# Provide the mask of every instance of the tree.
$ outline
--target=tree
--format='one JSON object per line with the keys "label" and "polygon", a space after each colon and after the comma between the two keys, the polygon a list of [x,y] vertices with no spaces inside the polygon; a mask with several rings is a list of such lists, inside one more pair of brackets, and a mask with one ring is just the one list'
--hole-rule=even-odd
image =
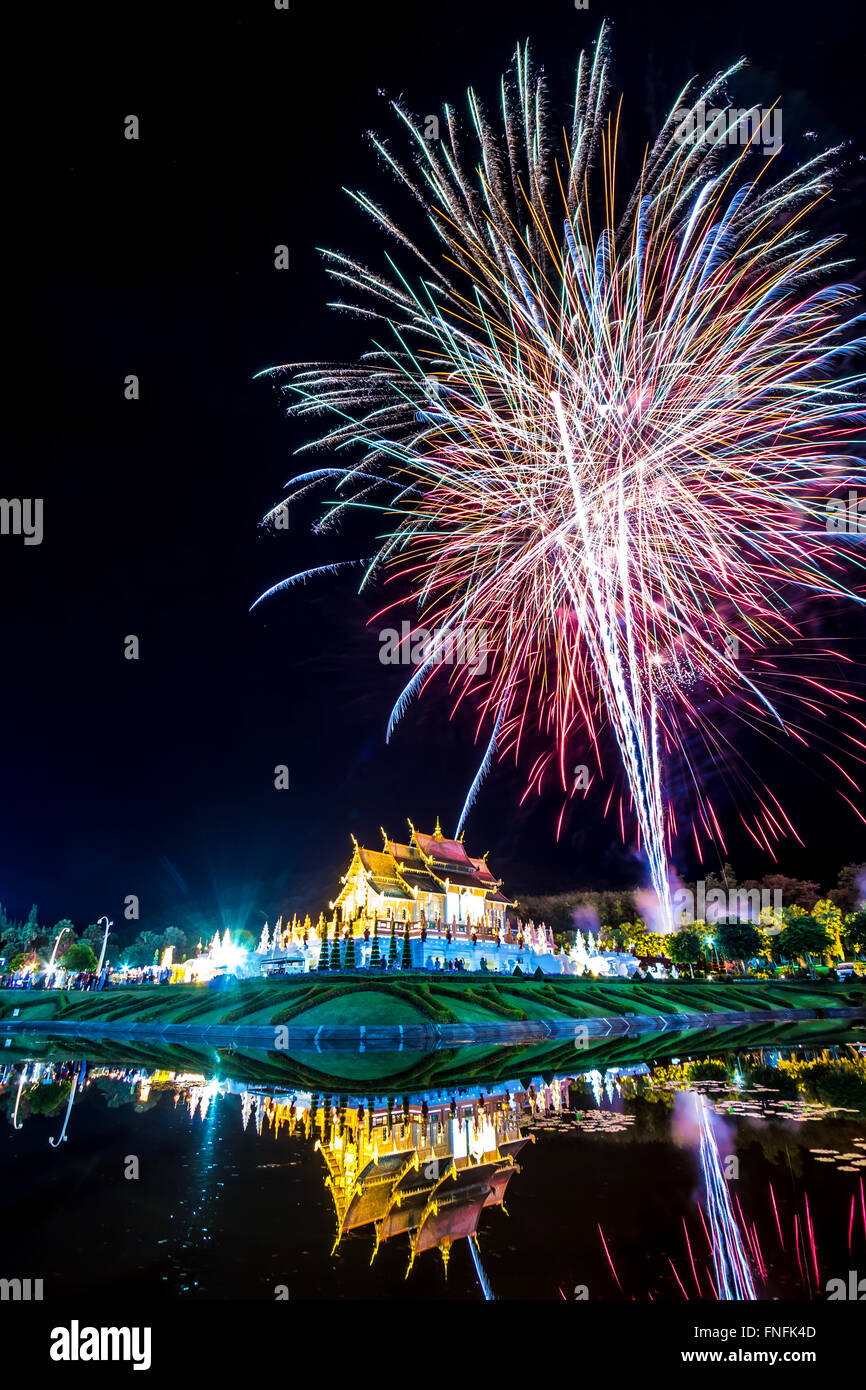
{"label": "tree", "polygon": [[718,874],[712,872],[708,874],[705,883],[706,895],[716,889],[721,889],[726,895],[737,888],[738,884],[737,875],[731,864],[726,861]]}
{"label": "tree", "polygon": [[845,917],[842,931],[843,939],[848,950],[859,956],[866,951],[866,909],[849,914]]}
{"label": "tree", "polygon": [[637,909],[632,892],[580,889],[556,895],[521,897],[518,907],[519,916],[523,920],[545,921],[558,933],[571,942],[578,927],[585,931],[589,927],[597,936],[602,928],[612,929],[633,921]]}
{"label": "tree", "polygon": [[123,961],[133,967],[146,967],[154,964],[154,955],[158,958],[162,939],[160,934],[144,929],[131,944],[122,953]]}
{"label": "tree", "polygon": [[838,876],[838,887],[828,894],[829,899],[837,905],[844,914],[856,913],[862,903],[866,889],[866,863],[850,864],[841,869]]}
{"label": "tree", "polygon": [[629,936],[629,944],[635,954],[641,957],[668,955],[667,946],[671,937],[662,934],[651,932],[636,924]]}
{"label": "tree", "polygon": [[377,923],[374,922],[373,936],[370,959],[369,963],[371,968],[379,968],[381,964],[379,939],[378,938],[378,930]]}
{"label": "tree", "polygon": [[739,961],[745,973],[746,962],[760,954],[763,947],[762,934],[751,922],[734,921],[719,925],[717,929],[717,939],[721,955],[726,959]]}
{"label": "tree", "polygon": [[785,908],[796,907],[805,912],[809,912],[821,896],[820,886],[813,881],[801,880],[781,874],[764,876],[759,885],[773,894],[777,891],[781,894],[781,900]]}
{"label": "tree", "polygon": [[789,921],[780,934],[779,941],[782,952],[789,959],[793,960],[805,958],[811,968],[811,955],[823,956],[830,950],[832,943],[826,927],[808,915],[801,915]]}
{"label": "tree", "polygon": [[341,967],[340,933],[338,928],[335,928],[335,933],[331,948],[330,963],[330,969],[334,971],[340,971]]}
{"label": "tree", "polygon": [[634,928],[629,924],[619,924],[615,925],[603,925],[600,934],[600,940],[605,948],[617,952],[624,952],[628,947]]}
{"label": "tree", "polygon": [[395,929],[395,923],[392,919],[390,931],[390,939],[388,955],[388,969],[393,969],[396,963],[397,951]]}
{"label": "tree", "polygon": [[842,933],[842,914],[839,908],[829,899],[825,898],[816,902],[811,915],[817,922],[825,927],[831,940],[830,953],[838,959],[842,958],[844,954],[841,937]]}
{"label": "tree", "polygon": [[[174,953],[172,959],[176,963],[186,958],[190,951],[191,944],[185,932],[175,926],[169,926],[161,934],[154,934],[153,952],[158,954],[159,961],[162,961],[165,950],[172,948]],[[101,950],[101,936],[98,944]],[[247,933],[251,940],[251,935]]]}
{"label": "tree", "polygon": [[408,922],[404,930],[401,961],[401,969],[408,970],[412,968],[411,948]]}
{"label": "tree", "polygon": [[98,963],[98,959],[89,943],[82,941],[73,943],[66,952],[63,961],[64,969],[72,972],[85,971],[94,971]]}
{"label": "tree", "polygon": [[352,926],[350,926],[347,941],[343,968],[346,970],[354,970],[356,965],[354,932]]}
{"label": "tree", "polygon": [[704,943],[702,938],[696,930],[687,928],[676,932],[666,938],[666,953],[675,965],[682,966],[688,965],[692,979],[694,976],[694,965],[699,964],[703,955]]}
{"label": "tree", "polygon": [[329,968],[328,926],[327,921],[324,921],[322,931],[320,953],[318,963],[318,971],[327,971]]}
{"label": "tree", "polygon": [[8,956],[18,953],[25,952],[38,932],[38,925],[29,919],[25,922],[18,920],[12,920],[7,917],[4,910],[0,906],[0,941],[3,945],[3,953]]}
{"label": "tree", "polygon": [[99,924],[89,924],[81,934],[80,939],[88,943],[95,949],[101,949],[104,936],[104,926]]}
{"label": "tree", "polygon": [[49,935],[52,945],[62,931],[63,935],[58,945],[58,955],[62,954],[77,938],[74,923],[67,917],[56,922]]}

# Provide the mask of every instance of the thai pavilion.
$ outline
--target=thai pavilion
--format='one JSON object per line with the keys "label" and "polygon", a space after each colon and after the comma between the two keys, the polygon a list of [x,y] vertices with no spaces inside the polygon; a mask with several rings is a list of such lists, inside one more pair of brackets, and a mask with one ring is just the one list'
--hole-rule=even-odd
{"label": "thai pavilion", "polygon": [[552,931],[545,924],[525,923],[507,915],[516,902],[507,897],[485,859],[469,856],[462,839],[445,839],[438,820],[433,834],[423,834],[409,822],[409,843],[394,841],[382,830],[383,849],[371,851],[352,838],[353,854],[335,899],[329,903],[331,921],[278,923],[271,939],[266,926],[259,949],[261,971],[268,974],[318,969],[324,942],[330,969],[384,968],[390,937],[399,940],[400,968],[443,970],[482,970],[512,974],[516,965],[525,973],[540,967],[545,973],[562,973],[567,969],[566,957],[556,954]]}
{"label": "thai pavilion", "polygon": [[461,838],[445,839],[438,820],[433,834],[423,834],[409,822],[409,843],[391,840],[383,829],[383,849],[374,852],[353,841],[354,853],[331,908],[341,928],[365,939],[359,946],[362,957],[368,954],[370,933],[375,930],[381,939],[395,923],[398,934],[408,936],[412,963],[414,967],[480,969],[511,973],[516,965],[532,971],[542,960],[550,969],[554,951],[553,935],[547,927],[517,924],[508,919],[507,910],[516,904],[502,892],[502,881],[494,876],[485,859],[470,857]]}
{"label": "thai pavilion", "polygon": [[329,904],[343,922],[362,918],[383,921],[412,922],[434,927],[440,924],[481,927],[490,932],[504,932],[506,928],[505,908],[515,905],[501,892],[501,882],[490,872],[485,858],[470,858],[461,839],[445,839],[438,821],[432,835],[420,833],[409,821],[410,839],[408,845],[392,840],[382,830],[383,850],[375,851],[361,846],[353,839],[354,853],[337,898]]}

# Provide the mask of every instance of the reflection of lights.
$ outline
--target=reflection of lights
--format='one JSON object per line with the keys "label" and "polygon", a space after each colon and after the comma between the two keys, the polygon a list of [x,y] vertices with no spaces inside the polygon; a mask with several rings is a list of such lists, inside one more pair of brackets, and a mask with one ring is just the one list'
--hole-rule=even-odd
{"label": "reflection of lights", "polygon": [[469,1247],[478,1280],[486,1301],[492,1301],[494,1297],[491,1286],[481,1263],[480,1250],[478,1243],[477,1236],[474,1232],[469,1239]]}
{"label": "reflection of lights", "polygon": [[716,1140],[712,1128],[711,1110],[697,1094],[695,1100],[699,1115],[700,1131],[700,1162],[705,1184],[717,1296],[721,1300],[756,1300],[757,1296],[748,1262],[735,1218]]}
{"label": "reflection of lights", "polygon": [[[175,1205],[171,1235],[182,1281],[192,1290],[197,1269],[183,1261],[197,1259],[194,1252],[200,1243],[215,1239],[213,1218],[222,1191],[219,1146],[223,1127],[219,1111],[225,1109],[227,1121],[236,1115],[238,1103],[245,1131],[255,1105],[256,1130],[260,1135],[270,1126],[275,1137],[283,1124],[292,1135],[302,1135],[309,1110],[323,1111],[307,1092],[302,1092],[278,1075],[270,1081],[234,1080],[212,1074],[207,1062],[208,1073],[151,1069],[150,1065],[98,1065],[87,1069],[88,1084],[107,1076],[117,1090],[118,1102],[100,1095],[95,1083],[89,1104],[101,1103],[129,1105],[137,1100],[155,1105],[163,1088],[176,1104],[186,1102],[201,1156],[193,1165],[191,1190],[179,1193],[185,1200]],[[686,1093],[676,1104],[688,1104],[688,1134],[700,1163],[701,1191],[698,1210],[701,1252],[682,1217],[683,1263],[675,1267],[676,1249],[665,1255],[664,1280],[674,1281],[680,1296],[720,1298],[726,1300],[766,1298],[768,1279],[778,1276],[778,1265],[765,1262],[756,1224],[746,1220],[735,1195],[738,1185],[726,1183],[720,1170],[724,1169],[723,1135],[729,1133],[706,1112],[699,1119],[691,1109],[694,1099]],[[576,1100],[569,1100],[567,1087],[579,1079],[570,1072],[565,1076],[533,1077],[501,1083],[508,1121],[522,1124],[530,1106],[534,1117],[525,1122],[539,1130],[575,1129],[599,1142],[613,1140],[635,1121],[635,1116],[588,1109],[577,1121],[562,1113],[573,1109]],[[771,1230],[777,1232],[781,1255],[794,1262],[791,1273],[795,1278],[798,1265],[808,1296],[813,1296],[826,1252],[816,1244],[821,1210],[806,1196],[803,1210],[798,1212],[793,1244],[790,1237],[791,1216],[777,1202],[777,1195],[770,1184],[767,1217]],[[370,1153],[380,1129],[371,1126],[364,1141],[368,1105],[371,1115],[385,1106],[385,1099],[353,1097],[351,1090],[343,1103],[350,1116],[347,1129],[334,1131],[330,1150],[340,1156],[345,1192],[355,1188],[366,1161],[352,1143],[366,1142]],[[78,1071],[76,1093],[85,1089],[78,1061],[46,1064],[23,1061],[0,1069],[0,1097],[16,1101],[12,1124],[17,1131],[22,1128],[17,1105],[24,1090],[39,1085],[53,1086]],[[491,1118],[483,1107],[475,1118],[465,1112],[472,1093],[460,1090],[452,1153],[463,1160],[482,1158],[496,1147],[500,1135],[490,1130]],[[840,1238],[857,1259],[855,1239],[866,1232],[866,1207],[861,1188],[848,1192],[839,1212]],[[627,1068],[605,1067],[582,1075],[596,1092],[633,1077],[653,1077],[653,1070],[643,1063]],[[696,1083],[708,1100],[705,1111],[714,1104],[728,1106],[731,1083],[739,1085],[743,1079],[739,1068],[723,1079]],[[412,1095],[410,1125],[419,1115],[419,1107],[426,1099],[432,1112],[458,1093],[448,1083],[440,1090],[424,1090]],[[838,1150],[811,1148],[812,1159],[826,1159],[835,1152],[837,1160],[853,1159],[857,1145],[866,1155],[866,1138],[856,1137],[840,1142]],[[613,1224],[608,1233],[598,1233],[614,1278],[613,1258],[620,1262],[617,1240],[622,1232]],[[760,1095],[760,1105],[778,1106],[780,1116],[791,1119],[791,1102],[771,1099],[777,1092],[765,1086],[747,1087]],[[477,1245],[469,1255],[484,1298],[493,1297]],[[655,1076],[653,1090],[682,1090],[686,1077],[671,1079],[667,1064]],[[759,1054],[747,1051],[739,1061],[745,1072]],[[742,1097],[734,1099],[736,1117],[747,1114]],[[44,1143],[43,1121],[37,1121],[37,1141]],[[31,1107],[32,1115],[54,1113],[53,1109]],[[212,1053],[214,1066],[225,1063],[215,1049]],[[784,1061],[789,1052],[774,1052],[774,1059]],[[825,1109],[809,1115],[816,1119],[831,1112]],[[443,1197],[451,1193],[450,1179],[442,1189]],[[232,1098],[223,1106],[216,1103],[220,1096]],[[51,1144],[58,1149],[65,1136]],[[450,1122],[443,1117],[443,1134]],[[158,1114],[146,1123],[159,1123]],[[357,1121],[351,1114],[358,1107]]]}
{"label": "reflection of lights", "polygon": [[602,1074],[599,1070],[595,1069],[584,1074],[584,1078],[591,1088],[597,1107],[601,1104],[603,1092],[603,1081]]}
{"label": "reflection of lights", "polygon": [[26,1065],[22,1072],[17,1094],[12,1120],[13,1128],[18,1130],[24,1127],[18,1121],[18,1111],[22,1092],[27,1072]]}
{"label": "reflection of lights", "polygon": [[67,1128],[76,1091],[83,1088],[85,1074],[87,1065],[86,1061],[82,1060],[75,1080],[71,1083],[67,1108],[61,1132],[57,1139],[49,1138],[50,1147],[58,1147],[62,1143],[67,1141]]}

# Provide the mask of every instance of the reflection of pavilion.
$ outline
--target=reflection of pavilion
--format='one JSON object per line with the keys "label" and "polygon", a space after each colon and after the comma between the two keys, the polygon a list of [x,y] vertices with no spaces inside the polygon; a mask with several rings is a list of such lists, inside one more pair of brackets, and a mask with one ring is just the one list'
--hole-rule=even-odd
{"label": "reflection of pavilion", "polygon": [[515,1159],[529,1139],[520,1135],[518,1115],[504,1096],[475,1098],[467,1105],[447,1106],[425,1115],[407,1116],[393,1123],[383,1111],[347,1111],[323,1126],[324,1112],[318,1111],[319,1149],[328,1168],[327,1183],[335,1203],[337,1219],[336,1251],[345,1233],[372,1225],[375,1233],[374,1259],[381,1242],[400,1235],[408,1236],[410,1253],[407,1275],[418,1253],[438,1247],[447,1266],[453,1240],[475,1237],[483,1208],[502,1205],[508,1181],[519,1168]]}

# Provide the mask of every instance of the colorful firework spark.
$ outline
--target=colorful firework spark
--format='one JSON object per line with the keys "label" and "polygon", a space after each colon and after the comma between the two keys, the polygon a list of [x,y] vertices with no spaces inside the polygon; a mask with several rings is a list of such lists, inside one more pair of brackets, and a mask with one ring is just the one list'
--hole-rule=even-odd
{"label": "colorful firework spark", "polygon": [[[728,711],[777,738],[821,747],[855,793],[861,789],[835,750],[842,738],[849,766],[864,759],[859,700],[845,685],[793,660],[805,635],[803,606],[817,599],[861,603],[849,580],[862,561],[829,541],[824,520],[827,492],[858,482],[852,436],[862,376],[844,375],[845,357],[860,350],[852,285],[811,281],[842,264],[832,258],[840,237],[810,238],[805,220],[826,193],[837,150],[829,150],[777,178],[779,156],[713,138],[713,128],[683,140],[683,110],[714,101],[739,63],[696,94],[688,88],[678,96],[621,214],[616,173],[619,116],[608,112],[608,57],[604,30],[591,57],[580,56],[570,134],[552,135],[545,86],[519,48],[512,79],[501,84],[501,121],[488,119],[473,91],[468,99],[478,166],[471,172],[455,112],[446,106],[442,139],[430,140],[400,105],[393,105],[414,147],[414,167],[374,137],[375,149],[419,205],[440,244],[441,257],[429,255],[365,194],[351,195],[415,265],[415,279],[390,255],[384,275],[343,254],[326,252],[330,275],[363,298],[349,307],[386,330],[356,365],[290,365],[291,414],[337,417],[316,444],[337,453],[363,447],[361,461],[307,471],[291,481],[289,502],[328,480],[337,491],[317,529],[327,529],[348,508],[375,508],[387,525],[360,586],[383,574],[401,595],[382,612],[411,601],[424,625],[448,636],[484,631],[489,667],[448,666],[453,699],[475,701],[478,736],[489,740],[457,830],[493,760],[540,740],[527,780],[527,795],[555,772],[568,802],[575,757],[602,771],[606,729],[612,730],[628,786],[618,816],[633,815],[655,891],[671,921],[668,859],[679,825],[664,773],[672,757],[688,771],[688,822],[700,857],[709,841],[725,847],[722,825],[698,767],[707,752],[718,765],[737,752],[718,715]],[[751,836],[764,849],[795,829],[770,789],[760,787],[739,810]],[[400,693],[387,732],[443,666],[433,650]],[[273,585],[261,599],[337,565],[325,565]]]}

